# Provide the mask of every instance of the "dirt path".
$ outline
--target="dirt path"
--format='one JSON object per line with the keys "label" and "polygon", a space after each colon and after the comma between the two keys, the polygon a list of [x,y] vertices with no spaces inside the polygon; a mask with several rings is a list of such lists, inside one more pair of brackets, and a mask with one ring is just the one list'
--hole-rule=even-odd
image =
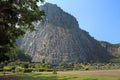
{"label": "dirt path", "polygon": [[83,75],[92,75],[105,76],[119,76],[120,78],[120,70],[96,70],[94,71],[70,71],[58,72],[58,74],[70,74]]}

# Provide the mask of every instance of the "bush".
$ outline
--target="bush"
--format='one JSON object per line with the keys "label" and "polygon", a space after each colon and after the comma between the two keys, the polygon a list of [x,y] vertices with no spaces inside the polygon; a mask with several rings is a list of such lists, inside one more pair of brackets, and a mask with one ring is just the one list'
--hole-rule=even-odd
{"label": "bush", "polygon": [[42,72],[47,70],[44,68],[39,68],[39,72]]}
{"label": "bush", "polygon": [[4,71],[3,70],[3,68],[0,68],[0,72]]}
{"label": "bush", "polygon": [[32,72],[33,69],[31,68],[25,68],[24,71],[24,73],[27,73]]}
{"label": "bush", "polygon": [[66,71],[74,70],[72,68],[65,68]]}
{"label": "bush", "polygon": [[48,69],[45,71],[49,72],[53,72],[53,69]]}
{"label": "bush", "polygon": [[5,71],[12,71],[12,67],[10,66],[6,66],[2,69]]}
{"label": "bush", "polygon": [[86,66],[85,70],[89,70],[88,66],[87,68]]}
{"label": "bush", "polygon": [[21,67],[18,68],[18,69],[20,72],[24,72],[25,69]]}
{"label": "bush", "polygon": [[53,70],[53,74],[57,74],[57,71],[55,70]]}

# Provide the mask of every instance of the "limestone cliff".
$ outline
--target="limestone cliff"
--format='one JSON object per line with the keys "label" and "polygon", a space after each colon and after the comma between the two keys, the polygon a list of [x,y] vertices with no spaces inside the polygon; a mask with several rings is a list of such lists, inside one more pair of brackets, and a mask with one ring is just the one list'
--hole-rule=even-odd
{"label": "limestone cliff", "polygon": [[28,31],[25,35],[24,39],[21,47],[25,49],[27,54],[30,54],[32,57],[34,62],[40,62],[43,60],[45,60],[45,62],[50,62],[56,64],[60,63],[61,62],[70,62],[74,63],[87,62],[107,62],[110,56],[106,49],[101,46],[98,41],[97,41],[92,37],[90,36],[88,32],[85,31],[80,29],[77,21],[74,17],[69,14],[65,12],[60,8],[53,4],[47,3],[41,7],[45,12],[46,14],[43,21],[35,24],[36,28],[35,26],[36,31],[32,32]]}
{"label": "limestone cliff", "polygon": [[116,57],[120,56],[120,44],[112,44],[104,41],[100,41],[100,44],[109,52],[114,56]]}

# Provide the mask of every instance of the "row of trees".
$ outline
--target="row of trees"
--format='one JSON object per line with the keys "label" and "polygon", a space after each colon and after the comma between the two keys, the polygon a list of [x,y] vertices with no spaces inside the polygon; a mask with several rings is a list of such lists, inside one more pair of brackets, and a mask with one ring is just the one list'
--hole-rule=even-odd
{"label": "row of trees", "polygon": [[0,0],[0,62],[2,62],[6,60],[9,60],[9,56],[7,55],[12,55],[9,53],[12,53],[16,47],[16,39],[19,37],[24,35],[27,29],[28,30],[34,30],[34,27],[33,22],[39,21],[43,19],[41,18],[45,15],[44,11],[39,10],[39,8],[37,4],[39,2],[44,2],[44,0]]}
{"label": "row of trees", "polygon": [[8,64],[9,65],[2,67],[4,68],[0,68],[0,71],[8,71],[23,72],[33,72],[31,71],[37,72],[35,71],[40,72],[47,71],[49,72],[53,71],[54,73],[54,69],[56,71],[61,71],[76,70],[99,70],[97,69],[102,70],[107,70],[120,69],[120,64],[116,63],[96,63],[92,64],[88,63],[82,63],[78,64],[74,63],[70,64],[63,63],[63,62],[58,65],[55,67],[53,67],[51,63],[43,63],[45,64],[41,63],[31,63],[27,62],[15,61],[17,62],[12,62]]}

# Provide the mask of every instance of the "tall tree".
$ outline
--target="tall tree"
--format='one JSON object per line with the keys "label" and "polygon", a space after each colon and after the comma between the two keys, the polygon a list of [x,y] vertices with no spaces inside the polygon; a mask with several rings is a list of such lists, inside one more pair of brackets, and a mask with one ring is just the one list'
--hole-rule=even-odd
{"label": "tall tree", "polygon": [[6,54],[7,53],[10,51],[11,51],[11,49],[15,48],[15,43],[17,38],[20,36],[24,35],[26,30],[31,29],[29,30],[34,30],[34,27],[33,22],[35,22],[39,20],[42,20],[42,17],[45,15],[44,12],[45,11],[39,10],[38,4],[37,6],[37,2],[41,2],[41,3],[45,1],[43,0],[0,0],[0,62],[5,60],[9,58],[8,57]]}

